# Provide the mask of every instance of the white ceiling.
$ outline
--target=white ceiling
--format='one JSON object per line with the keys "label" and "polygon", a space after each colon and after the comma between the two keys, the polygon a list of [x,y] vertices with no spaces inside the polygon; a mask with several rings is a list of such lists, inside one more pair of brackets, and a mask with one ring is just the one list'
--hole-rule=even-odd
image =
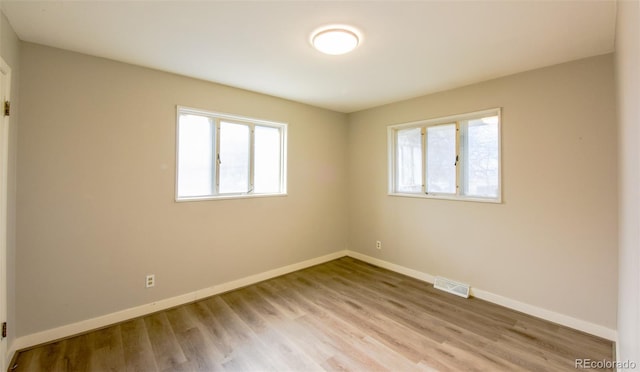
{"label": "white ceiling", "polygon": [[[528,70],[614,51],[615,1],[421,1],[417,2],[379,1],[352,2],[314,1],[251,2],[233,1],[21,1],[2,0],[2,8],[19,37],[23,40],[153,68],[264,93],[342,112],[350,112]],[[310,47],[309,34],[318,27],[330,23],[349,24],[361,30],[365,38],[353,53],[341,56],[324,56]]]}

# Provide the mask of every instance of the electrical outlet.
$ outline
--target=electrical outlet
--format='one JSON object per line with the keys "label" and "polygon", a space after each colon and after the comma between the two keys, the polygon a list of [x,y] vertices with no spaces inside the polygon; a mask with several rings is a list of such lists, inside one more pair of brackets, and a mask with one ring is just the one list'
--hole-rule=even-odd
{"label": "electrical outlet", "polygon": [[146,288],[150,288],[155,286],[155,275],[153,274],[146,276],[146,285],[145,283]]}
{"label": "electrical outlet", "polygon": [[376,241],[376,247],[378,250],[382,249],[382,245],[381,241]]}

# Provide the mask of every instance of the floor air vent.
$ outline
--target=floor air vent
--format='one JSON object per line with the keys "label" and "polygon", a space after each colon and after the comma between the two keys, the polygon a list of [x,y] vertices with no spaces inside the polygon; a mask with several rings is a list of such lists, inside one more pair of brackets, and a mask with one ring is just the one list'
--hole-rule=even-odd
{"label": "floor air vent", "polygon": [[460,283],[446,278],[440,277],[436,277],[434,284],[434,288],[442,290],[448,292],[461,297],[468,298],[470,291],[470,286],[466,284]]}

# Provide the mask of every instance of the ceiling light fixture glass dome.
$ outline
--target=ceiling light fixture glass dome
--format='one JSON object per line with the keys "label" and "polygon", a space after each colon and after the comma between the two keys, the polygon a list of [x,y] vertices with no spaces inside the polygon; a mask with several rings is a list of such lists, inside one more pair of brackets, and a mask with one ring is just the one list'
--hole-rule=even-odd
{"label": "ceiling light fixture glass dome", "polygon": [[360,37],[359,32],[351,27],[338,25],[333,25],[321,28],[312,33],[311,42],[314,48],[323,53],[331,55],[338,55],[345,54],[352,51],[359,45],[361,37]]}

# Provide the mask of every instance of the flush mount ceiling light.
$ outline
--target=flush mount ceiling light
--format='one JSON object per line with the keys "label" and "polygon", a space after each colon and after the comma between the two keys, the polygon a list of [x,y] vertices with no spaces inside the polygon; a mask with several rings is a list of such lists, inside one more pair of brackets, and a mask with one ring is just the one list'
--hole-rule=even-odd
{"label": "flush mount ceiling light", "polygon": [[332,25],[323,27],[313,32],[311,36],[311,43],[315,49],[323,53],[331,55],[340,55],[350,52],[358,46],[361,38],[358,31],[351,27],[339,25]]}

